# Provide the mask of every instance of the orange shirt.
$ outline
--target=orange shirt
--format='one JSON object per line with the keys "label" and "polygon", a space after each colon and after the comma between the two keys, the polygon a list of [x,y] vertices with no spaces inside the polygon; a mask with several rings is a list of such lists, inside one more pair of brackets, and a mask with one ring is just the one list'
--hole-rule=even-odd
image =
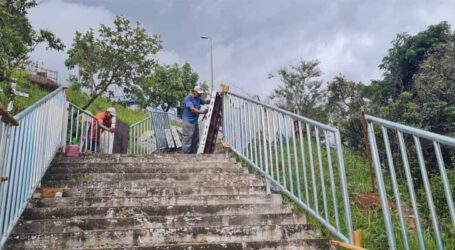
{"label": "orange shirt", "polygon": [[93,127],[92,131],[92,139],[99,139],[100,133],[101,133],[101,129],[98,128],[97,124],[99,123],[109,128],[111,127],[112,123],[112,119],[106,119],[105,111],[100,113],[96,114],[96,120],[93,120],[92,127]]}

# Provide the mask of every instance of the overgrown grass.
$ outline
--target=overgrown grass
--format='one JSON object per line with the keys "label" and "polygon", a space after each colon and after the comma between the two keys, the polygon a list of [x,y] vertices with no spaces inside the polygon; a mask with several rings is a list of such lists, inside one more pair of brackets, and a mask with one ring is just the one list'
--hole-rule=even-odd
{"label": "overgrown grass", "polygon": [[[273,169],[274,180],[277,180],[276,167],[278,167],[280,183],[284,186],[285,181],[287,190],[293,190],[295,197],[299,196],[297,183],[300,184],[301,200],[315,210],[314,191],[317,190],[317,201],[320,216],[325,218],[321,181],[320,177],[319,156],[316,143],[311,142],[316,189],[313,186],[309,148],[306,139],[302,143],[296,138],[296,149],[291,138],[288,149],[285,139],[283,142],[284,154],[280,154],[280,147],[278,143],[276,154],[274,145],[268,149],[267,154],[256,154],[256,152],[263,152],[264,148],[260,151],[257,142],[255,151],[252,143],[251,148],[253,153],[249,158],[259,163],[262,156],[264,166],[266,155]],[[379,205],[360,204],[355,202],[357,196],[371,191],[370,175],[366,157],[362,154],[344,149],[344,161],[353,225],[353,230],[362,230],[364,247],[370,249],[388,249],[388,243],[381,206]],[[325,185],[328,217],[331,224],[336,225],[329,173],[328,157],[325,143],[321,142],[320,158],[322,163],[323,178]],[[335,182],[336,203],[338,210],[341,231],[346,235],[347,234],[340,181],[335,152],[334,148],[331,148],[331,160]],[[438,249],[429,219],[429,215],[425,210],[423,204],[419,204],[419,210],[421,218],[425,222],[424,235],[427,249]],[[392,213],[397,246],[398,249],[405,249],[401,233],[397,211],[393,208]],[[419,249],[417,234],[411,225],[407,231],[411,249]],[[402,196],[403,207],[411,208],[405,182],[400,179],[399,186]],[[455,249],[455,239],[448,230],[443,231],[445,249]],[[315,219],[307,213],[308,222],[319,226],[324,236],[330,238],[336,238]],[[395,201],[391,193],[391,184],[387,171],[383,171],[385,183],[389,196],[390,203]],[[288,197],[284,199],[293,205],[294,211],[306,213],[304,209]],[[439,220],[445,230],[452,227],[448,224],[444,224],[444,220]],[[301,145],[304,147],[303,154],[305,158],[306,172],[304,168]],[[413,221],[411,216],[407,222],[409,226]],[[304,172],[307,177],[307,186],[304,180]],[[310,197],[306,197],[305,187],[307,189]],[[247,162],[241,161],[245,166]],[[269,169],[270,175],[273,170]],[[299,175],[299,182],[296,176]]]}

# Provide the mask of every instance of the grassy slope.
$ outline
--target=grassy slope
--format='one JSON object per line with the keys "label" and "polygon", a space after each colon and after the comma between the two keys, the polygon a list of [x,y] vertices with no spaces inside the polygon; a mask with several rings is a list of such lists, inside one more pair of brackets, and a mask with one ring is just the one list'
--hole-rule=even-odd
{"label": "grassy slope", "polygon": [[[116,108],[118,118],[129,125],[130,125],[147,117],[147,113],[145,111],[132,109],[119,104],[114,104],[105,98],[97,98],[88,109],[91,113],[95,115],[97,113],[105,111],[107,108],[112,107]],[[69,100],[74,104],[80,107],[87,103],[90,98],[88,95],[80,91],[72,89],[73,88],[68,88],[66,92]]]}
{"label": "grassy slope", "polygon": [[[17,87],[16,86],[17,91],[28,93],[30,97],[29,98],[21,97],[16,97],[16,99],[12,113],[12,114],[16,114],[28,107],[42,98],[48,94],[48,91],[40,89],[36,85],[32,85],[28,86],[26,78],[27,78],[28,74],[26,71],[18,71],[13,74],[14,79],[16,79]],[[7,108],[8,102],[4,93],[0,91],[0,103]],[[0,83],[0,87],[2,88],[4,87],[4,83]]]}
{"label": "grassy slope", "polygon": [[[47,90],[40,89],[37,85],[29,84],[27,80],[28,72],[21,70],[15,72],[13,76],[17,83],[17,90],[23,92],[27,93],[31,96],[28,98],[16,96],[14,107],[12,114],[16,114],[35,103],[49,93]],[[100,96],[89,108],[89,111],[93,114],[104,111],[109,107],[115,107],[117,111],[117,117],[124,122],[130,125],[147,117],[147,113],[144,111],[132,109],[119,104],[114,104],[107,99]],[[79,106],[81,106],[88,102],[89,96],[79,90],[68,88],[66,91],[69,101]],[[6,108],[8,104],[6,97],[3,92],[0,92],[0,103]],[[0,88],[3,87],[3,83],[0,83]]]}

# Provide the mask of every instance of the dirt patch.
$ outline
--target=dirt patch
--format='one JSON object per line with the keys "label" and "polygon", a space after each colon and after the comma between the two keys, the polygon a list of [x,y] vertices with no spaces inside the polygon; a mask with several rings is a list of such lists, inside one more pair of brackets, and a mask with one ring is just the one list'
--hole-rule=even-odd
{"label": "dirt patch", "polygon": [[[364,213],[368,213],[373,210],[382,209],[380,197],[376,193],[368,192],[363,193],[357,193],[353,198],[354,203],[358,207],[360,211]],[[401,208],[405,222],[407,225],[408,230],[416,230],[416,223],[412,208],[407,206],[402,205]],[[390,201],[388,201],[389,207],[394,214],[398,214],[397,203]],[[428,220],[424,218],[422,214],[420,214],[421,218],[422,227],[427,228],[431,225]]]}

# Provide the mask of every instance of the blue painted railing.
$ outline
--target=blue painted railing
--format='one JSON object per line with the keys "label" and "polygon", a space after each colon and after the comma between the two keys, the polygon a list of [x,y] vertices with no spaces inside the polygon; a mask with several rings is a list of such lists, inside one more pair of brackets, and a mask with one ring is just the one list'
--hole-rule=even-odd
{"label": "blue painted railing", "polygon": [[0,183],[0,248],[4,245],[8,237],[24,210],[59,148],[65,145],[66,138],[67,108],[67,102],[64,90],[63,88],[59,88],[25,110],[13,117],[20,125],[15,127],[13,124],[0,121],[0,175],[3,179]]}

